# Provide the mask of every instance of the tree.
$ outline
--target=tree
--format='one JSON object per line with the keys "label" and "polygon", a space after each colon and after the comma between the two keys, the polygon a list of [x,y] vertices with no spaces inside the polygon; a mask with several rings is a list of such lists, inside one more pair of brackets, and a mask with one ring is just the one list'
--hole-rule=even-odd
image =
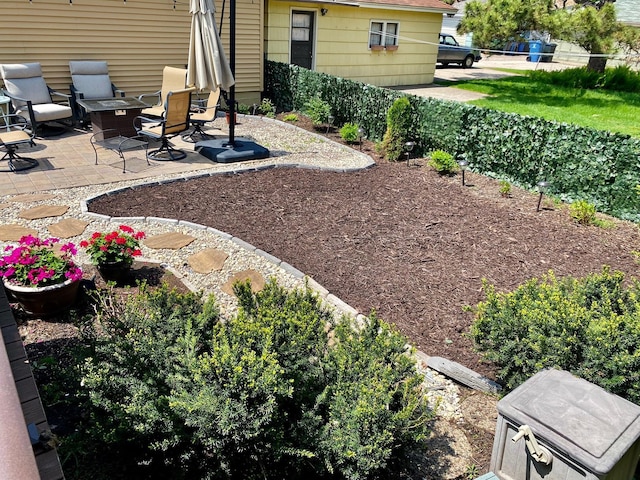
{"label": "tree", "polygon": [[615,38],[617,43],[623,54],[627,56],[626,61],[629,64],[635,64],[636,68],[640,62],[640,28],[634,27],[627,25],[623,25],[616,34]]}
{"label": "tree", "polygon": [[466,5],[464,16],[458,27],[458,33],[467,33],[472,32],[474,36],[474,43],[481,48],[489,48],[503,45],[512,40],[524,40],[523,35],[530,30],[549,31],[553,26],[551,14],[554,8],[554,0],[489,0],[485,2],[478,0],[473,0]]}
{"label": "tree", "polygon": [[613,2],[577,2],[583,4],[571,10],[562,9],[554,13],[560,27],[556,34],[558,38],[577,44],[590,53],[587,68],[601,72],[605,69],[607,58],[604,54],[613,53],[615,49],[615,36],[622,26],[616,20],[616,14]]}
{"label": "tree", "polygon": [[522,40],[525,33],[529,31],[542,31],[550,33],[553,37],[569,41],[583,47],[591,54],[587,67],[594,70],[603,71],[606,65],[606,58],[603,54],[612,53],[615,48],[614,38],[621,26],[616,20],[614,0],[575,0],[570,9],[566,0],[559,4],[554,0],[489,0],[485,2],[473,0],[465,8],[465,14],[457,29],[461,33],[473,32],[475,44],[482,48],[489,48],[493,46],[502,45],[511,40]]}

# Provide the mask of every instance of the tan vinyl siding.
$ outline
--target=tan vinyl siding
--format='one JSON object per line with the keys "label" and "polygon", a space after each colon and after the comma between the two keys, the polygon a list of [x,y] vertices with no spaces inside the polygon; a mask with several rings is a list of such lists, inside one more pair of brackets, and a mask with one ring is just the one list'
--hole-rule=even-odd
{"label": "tan vinyl siding", "polygon": [[[268,27],[267,57],[271,60],[289,62],[289,35],[290,15],[291,9],[316,10],[315,70],[380,86],[389,86],[432,83],[435,71],[438,36],[442,23],[442,13],[381,9],[324,4],[328,10],[325,16],[320,15],[320,9],[305,2],[293,2],[269,0],[267,23]],[[371,20],[394,22],[399,23],[399,34],[398,49],[394,52],[383,51],[375,52],[369,49],[369,28]]]}
{"label": "tan vinyl siding", "polygon": [[[153,92],[160,88],[162,69],[165,65],[185,67],[188,60],[188,48],[191,19],[188,0],[174,0],[127,0],[126,5],[123,0],[73,0],[73,5],[66,0],[2,0],[2,25],[0,29],[0,63],[41,62],[46,81],[51,87],[65,92],[69,91],[70,76],[68,65],[69,60],[107,60],[112,81],[129,95]],[[261,3],[250,0],[237,0],[236,37],[236,98],[258,99],[263,85],[261,20],[263,8]],[[229,0],[227,0],[221,38],[229,56]],[[215,0],[218,12],[222,11],[222,0]],[[218,26],[220,19],[218,15],[215,20]]]}

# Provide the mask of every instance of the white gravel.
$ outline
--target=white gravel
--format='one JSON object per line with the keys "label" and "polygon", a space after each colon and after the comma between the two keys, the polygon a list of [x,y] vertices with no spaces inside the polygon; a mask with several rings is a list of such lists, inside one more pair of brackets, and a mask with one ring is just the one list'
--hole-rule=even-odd
{"label": "white gravel", "polygon": [[[111,218],[89,213],[86,205],[95,197],[134,186],[199,176],[258,169],[273,165],[345,171],[367,168],[375,164],[370,157],[362,153],[291,125],[262,117],[246,116],[236,128],[236,135],[251,139],[270,150],[272,158],[235,164],[213,164],[210,169],[184,174],[150,177],[142,180],[122,181],[106,185],[87,186],[38,192],[53,195],[51,199],[27,203],[12,202],[13,195],[0,196],[0,224],[15,224],[37,230],[42,238],[51,236],[47,228],[65,218],[75,218],[89,223],[84,234],[63,240],[78,243],[96,231],[110,230],[124,223],[144,232],[149,237],[157,234],[177,231],[196,238],[193,243],[178,250],[150,249],[142,244],[143,261],[157,262],[170,269],[191,289],[215,296],[223,314],[232,314],[237,306],[235,298],[224,293],[221,287],[233,273],[249,269],[257,270],[266,279],[275,278],[278,283],[288,288],[302,287],[306,282],[340,313],[356,316],[358,312],[299,271],[278,259],[261,251],[241,240],[214,229],[173,219],[147,218],[143,217]],[[457,386],[434,371],[424,369],[427,388],[431,391],[429,395],[439,414],[449,418],[459,418]],[[189,266],[188,257],[206,248],[216,248],[229,254],[222,270],[204,274],[197,273]],[[39,205],[69,205],[69,210],[62,216],[29,221],[18,217],[21,211]],[[86,254],[79,248],[77,260],[81,263],[90,263]],[[219,122],[218,127],[225,131],[227,126]],[[12,243],[0,241],[0,248]]]}

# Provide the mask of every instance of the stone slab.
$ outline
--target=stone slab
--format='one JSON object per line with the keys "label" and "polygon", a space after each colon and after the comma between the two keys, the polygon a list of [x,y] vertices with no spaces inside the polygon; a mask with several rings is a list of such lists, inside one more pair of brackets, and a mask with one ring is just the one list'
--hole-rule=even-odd
{"label": "stone slab", "polygon": [[190,256],[187,260],[192,269],[197,273],[206,274],[215,271],[221,270],[225,261],[228,257],[227,253],[219,249],[209,248]]}
{"label": "stone slab", "polygon": [[81,235],[89,224],[90,223],[73,218],[67,218],[49,226],[48,229],[52,236],[60,238],[69,238]]}
{"label": "stone slab", "polygon": [[8,203],[0,203],[0,210],[4,209],[10,206],[12,204]]}
{"label": "stone slab", "polygon": [[441,373],[446,376],[474,389],[489,393],[499,393],[502,389],[501,385],[482,375],[456,362],[440,357],[428,357],[427,365],[431,368]]}
{"label": "stone slab", "polygon": [[68,206],[58,205],[43,205],[21,211],[18,217],[30,220],[60,216],[67,212],[69,208]]}
{"label": "stone slab", "polygon": [[54,199],[56,195],[50,194],[39,193],[41,194],[24,194],[18,195],[10,199],[12,202],[27,203],[49,200]]}
{"label": "stone slab", "polygon": [[230,295],[234,295],[233,290],[233,284],[237,281],[244,281],[249,280],[251,283],[251,288],[254,293],[261,291],[264,287],[266,282],[261,273],[253,269],[249,269],[233,274],[222,287],[222,291]]}
{"label": "stone slab", "polygon": [[171,249],[176,250],[185,247],[194,241],[195,237],[177,232],[171,232],[169,233],[161,234],[149,237],[144,242],[145,246],[152,249]]}
{"label": "stone slab", "polygon": [[0,225],[0,240],[4,241],[17,242],[24,236],[30,235],[37,236],[38,234],[37,230],[24,227],[20,225],[14,224],[10,224],[8,225]]}

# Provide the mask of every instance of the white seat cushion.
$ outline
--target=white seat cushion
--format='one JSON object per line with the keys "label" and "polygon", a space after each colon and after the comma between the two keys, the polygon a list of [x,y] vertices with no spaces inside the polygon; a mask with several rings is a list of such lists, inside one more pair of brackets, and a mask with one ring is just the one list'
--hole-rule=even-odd
{"label": "white seat cushion", "polygon": [[[33,105],[33,109],[36,122],[44,122],[62,119],[72,117],[72,109],[68,106],[51,103],[45,104]],[[16,114],[29,118],[29,111],[25,108],[16,111]]]}

